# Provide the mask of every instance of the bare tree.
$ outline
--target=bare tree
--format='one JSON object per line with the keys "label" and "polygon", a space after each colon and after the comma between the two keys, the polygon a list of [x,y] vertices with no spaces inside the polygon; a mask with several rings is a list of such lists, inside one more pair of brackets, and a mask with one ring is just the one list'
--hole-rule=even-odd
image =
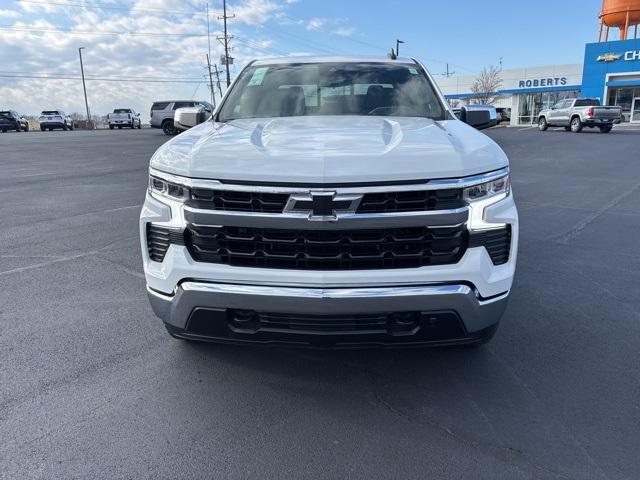
{"label": "bare tree", "polygon": [[499,67],[493,66],[484,68],[474,82],[471,88],[474,100],[481,104],[492,104],[496,99],[498,89],[502,86],[501,70]]}

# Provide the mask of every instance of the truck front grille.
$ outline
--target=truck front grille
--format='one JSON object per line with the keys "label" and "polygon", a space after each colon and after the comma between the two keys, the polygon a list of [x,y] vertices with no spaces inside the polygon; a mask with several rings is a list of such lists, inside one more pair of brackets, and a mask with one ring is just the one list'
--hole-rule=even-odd
{"label": "truck front grille", "polygon": [[185,235],[186,245],[195,261],[225,264],[235,266],[307,270],[346,270],[408,268],[436,265],[456,264],[467,249],[468,237],[467,228],[463,225],[453,227],[439,228],[420,227],[364,230],[291,230],[269,229],[224,226],[220,227],[188,226]]}
{"label": "truck front grille", "polygon": [[288,194],[270,193],[247,191],[215,190],[202,189],[198,188],[191,191],[191,198],[189,205],[196,208],[258,213],[282,213],[289,196]]}
{"label": "truck front grille", "polygon": [[396,192],[396,191],[365,194],[357,210],[357,213],[387,213],[404,212],[445,210],[461,208],[465,206],[461,189],[443,189],[444,190],[402,191]]}
{"label": "truck front grille", "polygon": [[[414,212],[457,209],[466,206],[462,194],[462,189],[442,189],[438,190],[396,191],[368,193],[364,194],[356,213],[360,214]],[[189,207],[208,210],[235,211],[241,212],[282,214],[289,197],[289,193],[267,193],[254,191],[217,190],[194,188],[191,192],[191,198],[188,203]]]}

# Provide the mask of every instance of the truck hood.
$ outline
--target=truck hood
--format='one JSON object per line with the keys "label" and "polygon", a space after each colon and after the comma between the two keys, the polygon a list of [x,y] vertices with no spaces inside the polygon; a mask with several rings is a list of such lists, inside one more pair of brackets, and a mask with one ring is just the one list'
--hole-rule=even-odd
{"label": "truck hood", "polygon": [[245,119],[222,123],[206,122],[179,135],[158,149],[151,161],[151,167],[165,172],[188,177],[228,181],[327,184],[424,180],[468,176],[501,168],[509,164],[506,155],[490,138],[458,120],[437,122],[424,118],[341,116],[317,116],[268,119]]}

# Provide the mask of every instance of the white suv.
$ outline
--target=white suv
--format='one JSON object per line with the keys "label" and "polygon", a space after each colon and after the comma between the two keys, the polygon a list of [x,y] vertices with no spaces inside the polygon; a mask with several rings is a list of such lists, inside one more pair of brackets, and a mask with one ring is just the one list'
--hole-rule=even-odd
{"label": "white suv", "polygon": [[[211,119],[161,146],[151,159],[148,191],[140,219],[140,234],[148,292],[152,307],[173,337],[220,342],[338,347],[460,344],[480,344],[492,338],[506,305],[515,272],[518,238],[518,215],[510,187],[508,158],[490,138],[457,119],[421,63],[410,59],[335,58],[266,59],[249,64],[239,75]],[[461,118],[472,124],[492,124],[487,111],[462,109]]]}

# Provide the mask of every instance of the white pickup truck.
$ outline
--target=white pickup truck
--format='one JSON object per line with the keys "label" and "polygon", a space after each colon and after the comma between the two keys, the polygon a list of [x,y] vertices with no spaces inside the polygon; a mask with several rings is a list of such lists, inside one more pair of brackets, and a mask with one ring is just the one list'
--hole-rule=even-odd
{"label": "white pickup truck", "polygon": [[462,109],[458,120],[422,64],[414,59],[331,57],[307,57],[253,61],[239,75],[209,120],[194,126],[195,117],[187,112],[179,122],[190,128],[161,146],[151,158],[147,194],[140,218],[141,247],[148,294],[153,309],[172,336],[182,339],[247,344],[331,347],[482,344],[493,336],[507,303],[515,271],[518,240],[518,215],[510,185],[508,158],[496,143],[470,125],[493,125],[488,109]]}
{"label": "white pickup truck", "polygon": [[538,117],[538,126],[540,131],[545,131],[551,126],[564,127],[566,131],[577,133],[581,132],[584,127],[593,128],[598,127],[602,133],[607,133],[611,132],[613,125],[622,122],[622,111],[621,107],[613,106],[601,106],[599,99],[581,98],[572,98],[561,100],[552,107],[541,111]]}
{"label": "white pickup truck", "polygon": [[128,127],[134,129],[136,128],[141,129],[141,123],[140,114],[129,108],[116,109],[107,115],[108,123],[110,129]]}

